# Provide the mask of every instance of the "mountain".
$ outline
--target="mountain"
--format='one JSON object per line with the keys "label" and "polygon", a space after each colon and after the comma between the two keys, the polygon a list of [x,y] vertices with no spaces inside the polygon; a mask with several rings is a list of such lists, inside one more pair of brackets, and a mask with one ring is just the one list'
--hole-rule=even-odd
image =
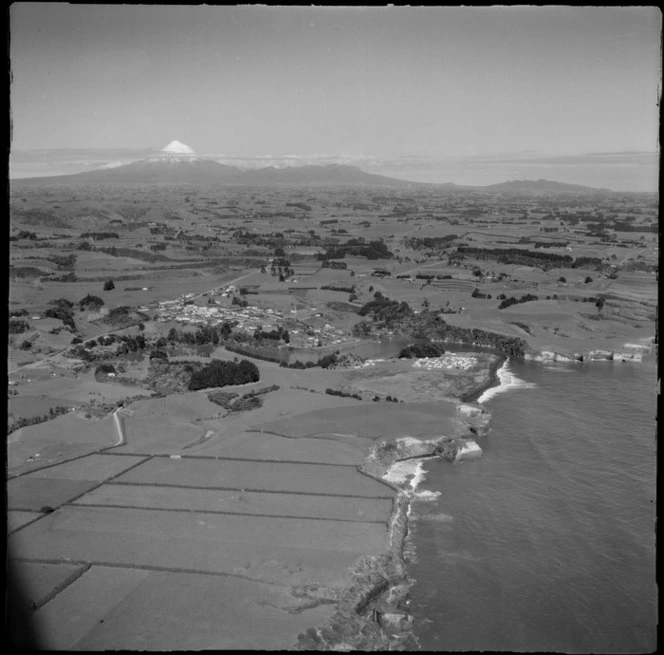
{"label": "mountain", "polygon": [[356,186],[418,187],[422,184],[367,173],[356,167],[339,165],[309,166],[278,168],[270,167],[252,170],[246,170],[199,158],[189,153],[169,152],[160,151],[157,155],[135,162],[119,166],[99,169],[76,174],[43,178],[24,178],[12,181],[12,186],[16,188],[28,186],[121,183],[150,184],[188,184],[232,186]]}
{"label": "mountain", "polygon": [[480,187],[476,187],[484,190],[491,191],[519,193],[528,193],[537,195],[544,194],[573,194],[580,195],[600,193],[614,193],[613,191],[602,188],[597,188],[573,184],[563,183],[542,179],[536,180],[516,180]]}
{"label": "mountain", "polygon": [[270,167],[248,171],[244,172],[243,183],[258,186],[269,186],[276,185],[289,186],[312,185],[349,186],[374,186],[413,187],[422,186],[421,183],[411,182],[374,174],[367,173],[354,166],[330,164],[328,165],[310,165],[295,167],[278,168]]}
{"label": "mountain", "polygon": [[159,152],[165,154],[183,155],[194,156],[195,154],[194,150],[190,147],[184,144],[177,140],[173,140]]}
{"label": "mountain", "polygon": [[270,187],[325,186],[415,188],[443,189],[458,193],[512,193],[538,195],[561,194],[585,195],[611,192],[607,190],[546,180],[517,180],[485,186],[457,185],[452,183],[438,184],[414,182],[368,173],[354,166],[337,164],[296,166],[277,168],[271,167],[247,170],[199,157],[191,147],[177,140],[173,140],[161,150],[150,152],[146,158],[126,164],[119,163],[80,173],[37,178],[21,178],[10,181],[13,187],[117,183],[126,184],[167,184]]}

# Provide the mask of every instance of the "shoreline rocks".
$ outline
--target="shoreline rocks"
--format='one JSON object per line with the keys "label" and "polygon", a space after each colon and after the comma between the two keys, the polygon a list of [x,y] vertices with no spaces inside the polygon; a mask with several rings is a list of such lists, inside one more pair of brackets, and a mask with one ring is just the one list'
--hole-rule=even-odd
{"label": "shoreline rocks", "polygon": [[542,351],[526,354],[524,358],[527,361],[533,361],[547,363],[566,362],[616,361],[626,362],[628,361],[641,362],[644,354],[649,352],[650,348],[643,348],[641,352],[635,350],[631,352],[606,350],[592,350],[580,353],[566,354],[550,351]]}
{"label": "shoreline rocks", "polygon": [[[437,456],[451,462],[481,456],[481,450],[470,434],[466,437],[440,437],[424,440],[406,436],[393,440],[383,440],[374,444],[357,471],[387,485],[397,493],[389,521],[386,552],[378,556],[362,556],[349,571],[349,583],[341,593],[335,614],[324,628],[310,628],[299,636],[293,650],[414,650],[421,648],[413,632],[414,617],[409,612],[409,591],[414,581],[408,577],[404,554],[404,547],[409,528],[409,516],[414,488],[412,482],[413,476],[417,481],[417,473],[407,472],[396,481],[386,474],[397,463]],[[469,429],[487,433],[490,416],[482,407],[462,403],[457,409],[458,417]]]}

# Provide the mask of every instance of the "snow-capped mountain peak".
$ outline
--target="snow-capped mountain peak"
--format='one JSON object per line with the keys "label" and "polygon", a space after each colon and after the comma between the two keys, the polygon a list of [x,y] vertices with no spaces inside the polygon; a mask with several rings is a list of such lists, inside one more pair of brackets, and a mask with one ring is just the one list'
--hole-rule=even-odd
{"label": "snow-capped mountain peak", "polygon": [[199,161],[193,149],[177,140],[172,140],[168,145],[163,148],[156,154],[148,158],[148,162],[170,163],[193,162]]}
{"label": "snow-capped mountain peak", "polygon": [[185,144],[182,143],[177,140],[173,140],[159,152],[167,154],[186,155],[195,155],[194,150]]}

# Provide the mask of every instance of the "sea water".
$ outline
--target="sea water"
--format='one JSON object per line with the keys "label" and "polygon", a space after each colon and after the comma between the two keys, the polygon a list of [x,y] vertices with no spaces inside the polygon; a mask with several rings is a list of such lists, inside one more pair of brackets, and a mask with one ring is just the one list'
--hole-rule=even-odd
{"label": "sea water", "polygon": [[571,653],[642,653],[656,650],[657,590],[655,579],[656,411],[656,363],[653,355],[638,363],[599,362],[546,365],[511,361],[501,373],[502,387],[481,398],[492,415],[491,433],[476,440],[483,450],[483,458],[456,464],[431,459],[425,464],[426,478],[419,490],[432,492],[428,502],[414,502],[409,546],[411,575],[416,581],[411,591],[411,609],[417,618],[415,631],[423,649],[443,651],[549,651]]}

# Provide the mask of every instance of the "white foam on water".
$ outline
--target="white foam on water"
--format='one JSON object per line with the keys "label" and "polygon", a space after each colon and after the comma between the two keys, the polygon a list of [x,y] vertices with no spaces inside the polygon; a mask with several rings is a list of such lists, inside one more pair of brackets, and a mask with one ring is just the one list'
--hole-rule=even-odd
{"label": "white foam on water", "polygon": [[[418,459],[410,459],[399,461],[394,463],[382,477],[385,480],[394,484],[403,485],[407,483],[409,488],[404,491],[408,496],[419,498],[420,494],[431,494],[434,492],[417,492],[418,487],[426,477],[426,475],[422,461]],[[434,493],[439,496],[439,491]]]}
{"label": "white foam on water", "polygon": [[420,520],[429,522],[440,523],[449,523],[454,521],[454,517],[448,514],[442,513],[427,515],[418,517]]}
{"label": "white foam on water", "polygon": [[508,362],[507,360],[497,372],[500,383],[499,385],[488,389],[482,393],[477,402],[482,404],[493,398],[497,394],[502,393],[511,389],[516,389],[535,388],[535,384],[526,382],[518,378],[509,370]]}
{"label": "white foam on water", "polygon": [[383,475],[383,479],[389,482],[401,485],[406,483],[409,478],[412,478],[409,484],[413,488],[413,481],[417,479],[418,484],[421,480],[423,475],[421,463],[413,458],[405,461],[398,461],[391,465],[387,472]]}
{"label": "white foam on water", "polygon": [[423,501],[427,502],[434,501],[441,495],[441,492],[435,491],[424,490],[422,491],[418,491],[413,494],[413,499],[419,501]]}
{"label": "white foam on water", "polygon": [[472,440],[467,440],[459,448],[457,456],[461,457],[468,454],[475,453],[481,453],[482,451],[478,444]]}

